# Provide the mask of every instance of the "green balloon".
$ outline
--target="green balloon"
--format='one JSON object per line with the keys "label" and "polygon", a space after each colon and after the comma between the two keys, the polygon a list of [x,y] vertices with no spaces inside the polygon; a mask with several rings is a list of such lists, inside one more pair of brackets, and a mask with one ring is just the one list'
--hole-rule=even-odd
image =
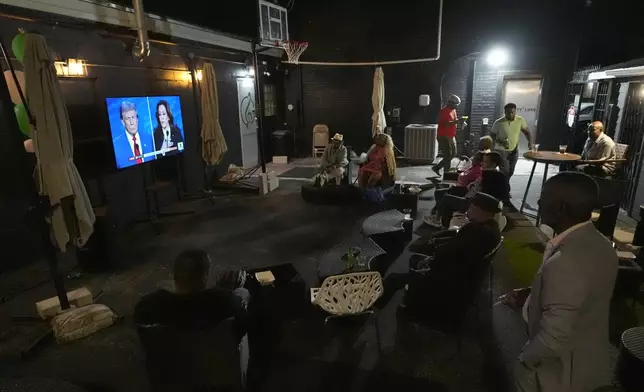
{"label": "green balloon", "polygon": [[24,104],[19,104],[14,106],[14,112],[16,116],[20,130],[25,136],[30,137],[30,125],[29,120],[26,109]]}
{"label": "green balloon", "polygon": [[18,61],[22,63],[24,58],[25,38],[25,34],[18,34],[13,38],[12,43],[12,49],[15,56],[18,60]]}

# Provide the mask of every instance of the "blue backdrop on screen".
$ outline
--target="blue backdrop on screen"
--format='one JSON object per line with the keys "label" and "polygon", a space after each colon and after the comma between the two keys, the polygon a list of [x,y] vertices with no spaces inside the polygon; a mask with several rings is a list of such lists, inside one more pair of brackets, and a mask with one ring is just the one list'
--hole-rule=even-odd
{"label": "blue backdrop on screen", "polygon": [[[106,98],[108,114],[117,169],[124,168],[151,161],[164,156],[176,154],[183,151],[183,140],[184,134],[180,100],[179,96],[165,96],[161,97],[132,97]],[[162,114],[161,118],[167,120],[160,123],[157,114],[157,107],[160,102],[165,103],[160,105]]]}

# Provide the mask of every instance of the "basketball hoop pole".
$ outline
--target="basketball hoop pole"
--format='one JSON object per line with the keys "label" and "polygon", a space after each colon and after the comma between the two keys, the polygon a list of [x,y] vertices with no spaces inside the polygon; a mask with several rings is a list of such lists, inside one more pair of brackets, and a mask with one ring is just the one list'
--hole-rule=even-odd
{"label": "basketball hoop pole", "polygon": [[255,81],[254,80],[255,98],[255,111],[257,127],[257,135],[259,152],[259,156],[262,172],[264,175],[266,172],[266,167],[264,147],[263,128],[263,111],[260,85],[259,87],[260,76],[258,60],[258,55],[255,41],[251,41],[252,47],[252,57]]}

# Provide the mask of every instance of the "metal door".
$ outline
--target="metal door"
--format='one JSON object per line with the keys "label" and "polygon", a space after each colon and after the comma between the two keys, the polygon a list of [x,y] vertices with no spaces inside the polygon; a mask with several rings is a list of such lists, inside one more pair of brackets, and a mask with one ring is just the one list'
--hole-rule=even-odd
{"label": "metal door", "polygon": [[255,110],[255,80],[252,78],[237,78],[238,99],[239,119],[242,156],[242,166],[245,168],[250,168],[257,165],[259,160],[258,138],[257,133],[258,131]]}
{"label": "metal door", "polygon": [[[511,102],[517,104],[517,115],[524,117],[531,132],[534,139],[536,140],[536,135],[538,123],[538,116],[541,94],[542,79],[530,78],[532,79],[512,79],[504,81],[503,94],[503,106]],[[519,146],[519,151],[524,152],[528,151],[528,140],[524,137],[520,135]]]}
{"label": "metal door", "polygon": [[643,154],[642,154],[644,111],[644,84],[640,83],[630,83],[621,124],[621,129],[616,142],[628,145],[628,153],[629,159],[624,171],[624,180],[628,181],[627,191],[623,200],[622,207],[631,214],[634,205],[641,171]]}

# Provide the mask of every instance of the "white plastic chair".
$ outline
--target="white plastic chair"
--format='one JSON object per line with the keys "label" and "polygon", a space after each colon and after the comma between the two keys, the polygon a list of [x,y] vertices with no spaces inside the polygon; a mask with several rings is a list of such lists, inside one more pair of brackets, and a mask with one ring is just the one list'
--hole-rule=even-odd
{"label": "white plastic chair", "polygon": [[364,313],[373,313],[370,309],[376,301],[383,293],[383,283],[380,273],[373,271],[363,272],[351,273],[327,277],[320,288],[312,288],[310,292],[311,298],[311,303],[320,307],[331,315],[326,318],[325,322],[334,317],[352,315],[356,315]]}
{"label": "white plastic chair", "polygon": [[313,129],[313,157],[318,158],[322,156],[326,148],[329,144],[329,129],[327,125],[321,124],[316,124]]}

